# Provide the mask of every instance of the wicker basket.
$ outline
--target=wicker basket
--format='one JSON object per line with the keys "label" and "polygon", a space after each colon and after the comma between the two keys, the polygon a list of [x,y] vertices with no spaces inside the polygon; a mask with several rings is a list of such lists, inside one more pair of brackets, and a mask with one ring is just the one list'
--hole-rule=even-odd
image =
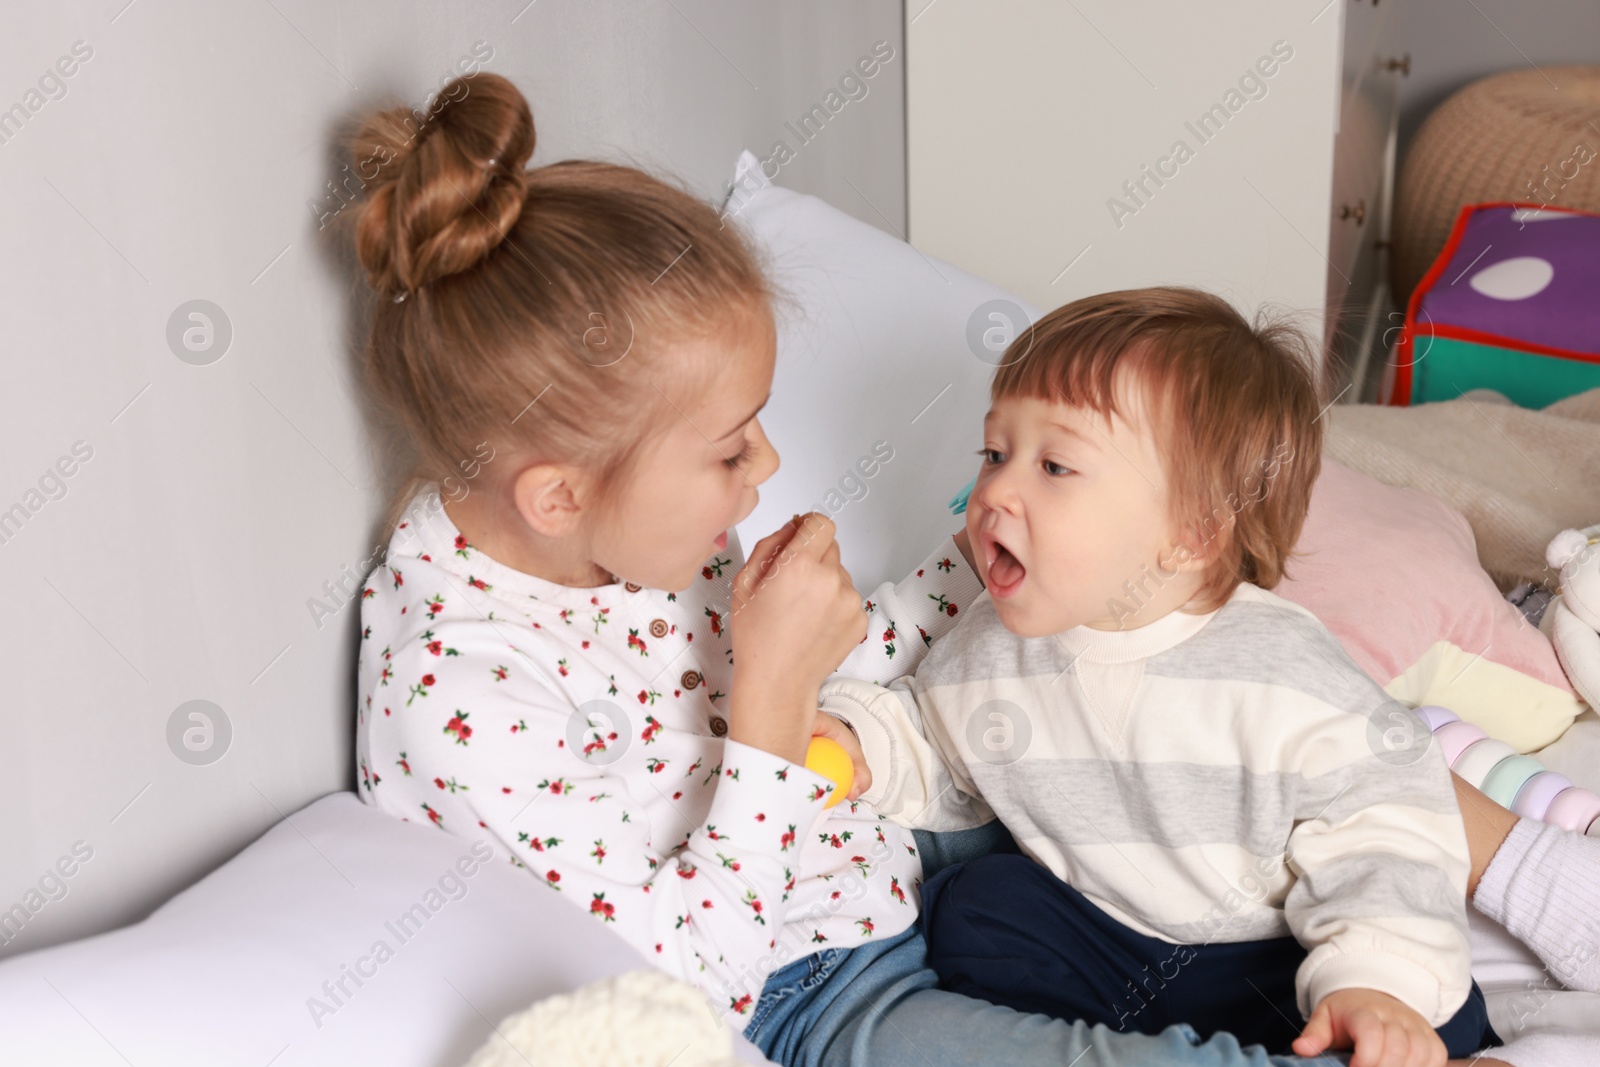
{"label": "wicker basket", "polygon": [[1501,73],[1473,82],[1447,99],[1427,117],[1406,154],[1395,199],[1391,286],[1401,308],[1442,248],[1463,205],[1493,201],[1540,203],[1600,212],[1600,132],[1593,123],[1600,112],[1600,66],[1558,66]]}

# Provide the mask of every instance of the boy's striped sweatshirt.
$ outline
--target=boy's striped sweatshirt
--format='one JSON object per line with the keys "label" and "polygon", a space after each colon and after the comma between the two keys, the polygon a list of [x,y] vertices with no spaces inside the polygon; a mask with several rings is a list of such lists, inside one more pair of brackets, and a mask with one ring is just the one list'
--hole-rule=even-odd
{"label": "boy's striped sweatshirt", "polygon": [[1427,729],[1358,668],[1328,631],[1306,610],[1254,585],[1242,584],[1221,608],[1205,615],[1174,612],[1138,628],[1107,632],[1079,626],[1045,638],[1021,638],[1005,630],[986,591],[912,675],[883,686],[835,676],[822,689],[822,707],[856,726],[873,782],[861,799],[902,825],[939,831],[974,826],[998,815],[1024,851],[1130,928],[1183,946],[1295,936],[1309,951],[1296,980],[1300,1010],[1308,1016],[1321,999],[1338,988],[1365,987],[1395,995],[1438,1027],[1462,1007],[1470,988],[1465,892],[1470,856],[1447,765]]}

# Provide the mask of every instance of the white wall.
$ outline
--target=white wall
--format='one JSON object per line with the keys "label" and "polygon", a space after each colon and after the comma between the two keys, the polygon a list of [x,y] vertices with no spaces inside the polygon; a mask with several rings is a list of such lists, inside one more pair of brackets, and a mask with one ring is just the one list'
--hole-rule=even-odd
{"label": "white wall", "polygon": [[[1302,325],[1320,332],[1327,276],[1330,197],[1343,3],[1242,0],[1219,4],[1086,0],[1064,5],[1045,0],[911,0],[908,31],[908,140],[911,237],[918,247],[1008,288],[1047,310],[1096,291],[1160,284],[1189,284],[1219,292],[1247,311],[1269,302],[1302,315]],[[1218,132],[1198,137],[1191,127],[1248,75],[1261,83]],[[1126,183],[1142,183],[1146,196],[1128,193]],[[1148,170],[1165,170],[1166,180],[1146,177]],[[1273,59],[1275,43],[1290,60]]]}
{"label": "white wall", "polygon": [[[778,179],[892,231],[905,229],[900,3],[750,5],[730,0],[396,4],[372,0],[203,3],[198,0],[105,1],[7,6],[0,42],[0,107],[37,107],[0,130],[0,298],[8,347],[0,438],[0,510],[23,506],[1,544],[4,756],[0,758],[0,914],[22,903],[62,857],[75,857],[65,896],[45,901],[17,932],[0,932],[0,957],[133,921],[314,797],[352,786],[355,609],[316,627],[306,601],[374,553],[386,450],[366,429],[346,348],[348,276],[318,234],[311,202],[339,172],[336,125],[394,94],[416,105],[479,40],[494,53],[484,67],[512,77],[531,99],[540,139],[534,161],[619,153],[678,172],[717,200],[741,147],[766,157],[781,138],[797,153]],[[817,103],[877,40],[889,40],[897,57],[806,146],[784,125]],[[169,318],[194,298],[221,307],[233,334],[225,355],[205,366],[179,360],[168,340]],[[192,699],[214,702],[231,725],[231,741],[214,740],[209,765],[183,763],[168,732],[175,710]],[[87,55],[59,85],[47,74],[75,45]],[[70,478],[39,480],[77,445]]]}

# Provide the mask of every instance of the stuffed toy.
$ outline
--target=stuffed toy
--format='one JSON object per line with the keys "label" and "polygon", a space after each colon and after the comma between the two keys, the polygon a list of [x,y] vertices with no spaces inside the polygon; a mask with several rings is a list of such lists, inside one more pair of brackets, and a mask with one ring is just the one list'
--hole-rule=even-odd
{"label": "stuffed toy", "polygon": [[466,1067],[687,1067],[738,1067],[730,1031],[700,991],[653,968],[623,973],[535,1003],[529,1008],[503,1019],[490,1039],[473,1054]]}
{"label": "stuffed toy", "polygon": [[1550,637],[1560,662],[1580,696],[1593,708],[1600,712],[1600,524],[1581,529],[1563,531],[1552,540],[1546,550],[1547,563],[1560,574],[1560,595],[1552,601],[1541,620],[1540,628]]}

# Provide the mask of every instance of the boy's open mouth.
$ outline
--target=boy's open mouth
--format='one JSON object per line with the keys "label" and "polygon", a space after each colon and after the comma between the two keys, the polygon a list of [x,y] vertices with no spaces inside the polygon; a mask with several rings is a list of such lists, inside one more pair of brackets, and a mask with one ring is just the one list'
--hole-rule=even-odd
{"label": "boy's open mouth", "polygon": [[986,585],[992,597],[1002,599],[1015,595],[1026,575],[1026,568],[1015,555],[997,540],[987,536],[987,553],[988,560]]}

